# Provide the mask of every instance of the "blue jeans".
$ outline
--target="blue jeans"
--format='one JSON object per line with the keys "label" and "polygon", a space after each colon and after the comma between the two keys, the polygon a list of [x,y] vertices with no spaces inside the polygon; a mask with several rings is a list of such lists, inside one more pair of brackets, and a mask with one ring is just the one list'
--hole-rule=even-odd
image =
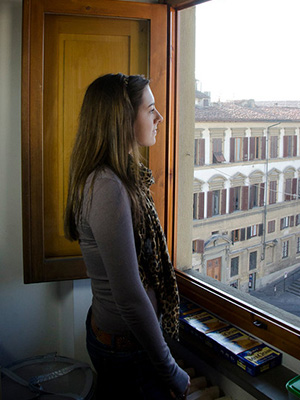
{"label": "blue jeans", "polygon": [[89,311],[86,322],[87,334],[87,349],[92,362],[97,373],[97,377],[96,400],[118,400],[123,398],[133,400],[172,400],[168,386],[167,388],[157,374],[145,350],[139,350],[131,352],[125,352],[115,351],[109,346],[103,344],[98,341],[91,327],[90,321],[91,317],[91,311]]}

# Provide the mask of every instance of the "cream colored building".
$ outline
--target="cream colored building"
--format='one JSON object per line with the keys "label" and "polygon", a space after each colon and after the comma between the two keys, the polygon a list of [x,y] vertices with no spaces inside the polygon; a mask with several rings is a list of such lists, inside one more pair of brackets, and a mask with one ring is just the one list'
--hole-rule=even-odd
{"label": "cream colored building", "polygon": [[252,100],[230,103],[196,104],[193,206],[193,226],[192,233],[193,247],[192,268],[200,272],[245,291],[260,287],[300,263],[300,107],[295,102],[283,104],[256,103]]}

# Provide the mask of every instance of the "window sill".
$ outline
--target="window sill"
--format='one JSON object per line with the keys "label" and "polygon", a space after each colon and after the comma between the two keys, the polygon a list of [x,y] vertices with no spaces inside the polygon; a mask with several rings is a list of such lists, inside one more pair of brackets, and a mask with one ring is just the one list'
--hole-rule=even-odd
{"label": "window sill", "polygon": [[[237,290],[231,287],[204,275],[199,276],[195,271],[189,271],[189,275],[177,269],[176,273],[180,294],[188,298],[223,319],[265,342],[281,351],[299,359],[300,351],[300,318],[293,314],[287,312],[248,294]],[[265,329],[259,328],[256,324],[257,321],[264,324]]]}
{"label": "window sill", "polygon": [[[282,365],[278,366],[255,377],[248,374],[240,368],[219,355],[207,346],[202,343],[195,337],[187,332],[183,331],[180,334],[180,343],[171,343],[170,345],[175,355],[186,360],[186,362],[195,368],[198,374],[202,374],[206,376],[213,385],[219,385],[227,395],[231,395],[228,389],[222,388],[222,379],[216,375],[222,375],[256,399],[261,400],[275,399],[278,400],[284,400],[288,399],[288,393],[285,387],[286,383],[297,374]],[[240,396],[235,398],[241,398]]]}

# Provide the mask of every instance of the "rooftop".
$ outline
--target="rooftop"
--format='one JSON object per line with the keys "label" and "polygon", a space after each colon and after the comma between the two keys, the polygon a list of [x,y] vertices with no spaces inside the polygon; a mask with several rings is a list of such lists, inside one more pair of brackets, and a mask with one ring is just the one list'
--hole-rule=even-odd
{"label": "rooftop", "polygon": [[195,118],[196,122],[206,121],[207,122],[245,122],[249,121],[270,122],[300,122],[300,101],[259,101],[255,102],[254,100],[239,100],[232,102],[224,102],[212,103],[206,107],[195,106]]}

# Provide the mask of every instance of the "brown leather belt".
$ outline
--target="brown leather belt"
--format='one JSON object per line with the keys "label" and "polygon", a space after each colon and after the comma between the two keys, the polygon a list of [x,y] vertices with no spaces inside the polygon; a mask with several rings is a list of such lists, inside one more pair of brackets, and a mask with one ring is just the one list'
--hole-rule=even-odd
{"label": "brown leather belt", "polygon": [[142,349],[137,340],[133,336],[129,337],[130,336],[122,335],[110,334],[98,328],[95,322],[93,315],[91,317],[91,326],[94,333],[98,341],[103,344],[107,346],[111,347],[112,350],[119,351],[134,351]]}

